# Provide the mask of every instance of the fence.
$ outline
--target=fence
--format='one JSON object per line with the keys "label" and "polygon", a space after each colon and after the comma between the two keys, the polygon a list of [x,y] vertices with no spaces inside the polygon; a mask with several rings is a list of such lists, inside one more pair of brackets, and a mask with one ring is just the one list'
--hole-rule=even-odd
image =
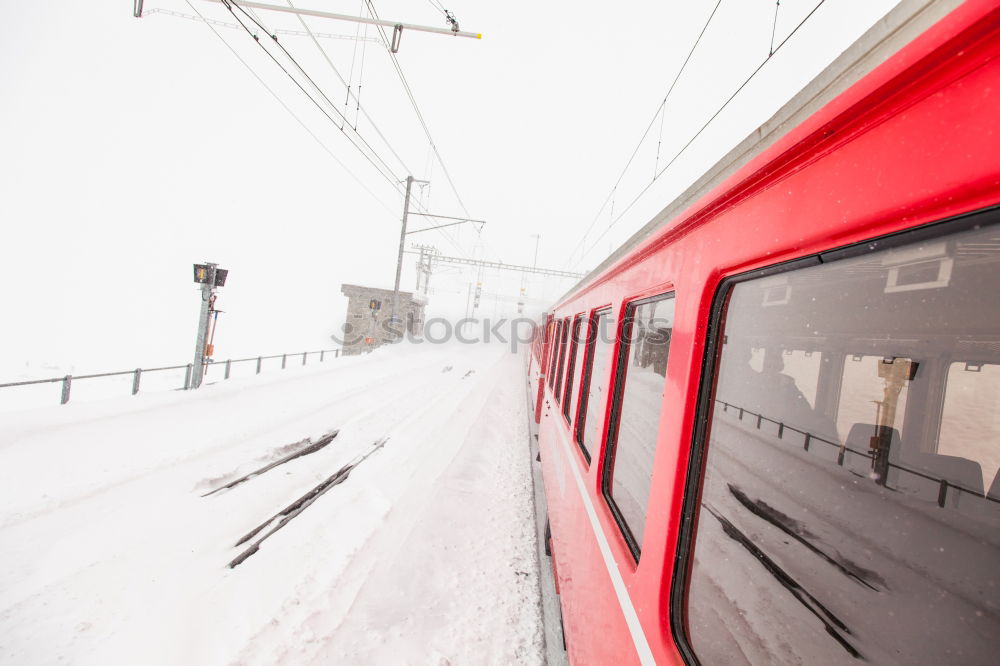
{"label": "fence", "polygon": [[[180,370],[185,370],[183,385],[176,388],[187,390],[191,388],[193,364],[189,363],[185,365],[167,366],[151,368],[138,368],[131,370],[80,375],[72,375],[14,382],[0,384],[0,389],[12,388],[54,383],[61,383],[61,405],[70,402],[72,384],[81,380],[112,377],[132,376],[131,395],[139,394],[142,376],[151,373]],[[326,355],[331,353],[338,359],[341,349],[329,349],[309,352],[301,352],[236,359],[231,359],[221,362],[207,364],[206,369],[223,367],[224,380],[230,378],[233,365],[252,362],[256,363],[255,374],[260,374],[264,361],[281,358],[281,369],[285,369],[290,359],[294,361],[301,358],[301,365],[306,365],[310,355],[318,355],[320,362],[324,362]]]}
{"label": "fence", "polygon": [[[803,449],[808,452],[813,442],[824,444],[838,449],[837,464],[843,467],[846,453],[851,453],[872,460],[872,453],[860,451],[842,444],[834,442],[739,406],[720,400],[715,401],[723,406],[723,412],[728,412],[730,408],[738,410],[738,420],[743,421],[744,415],[748,415],[756,419],[756,428],[761,429],[762,422],[767,422],[778,426],[777,437],[782,440],[786,431],[794,432],[803,436]],[[897,470],[902,473],[922,478],[938,485],[937,505],[944,508],[949,490],[953,490],[995,503],[1000,504],[1000,499],[964,487],[958,484],[889,461],[886,468]]]}

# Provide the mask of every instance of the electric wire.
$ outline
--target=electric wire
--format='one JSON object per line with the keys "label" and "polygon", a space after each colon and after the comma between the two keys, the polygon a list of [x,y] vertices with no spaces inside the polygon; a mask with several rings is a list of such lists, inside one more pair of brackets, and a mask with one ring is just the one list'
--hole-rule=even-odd
{"label": "electric wire", "polygon": [[[657,117],[661,117],[660,143],[658,143],[656,160],[658,165],[660,146],[662,142],[662,119],[665,115],[665,106],[676,85],[686,68],[721,4],[721,0],[717,1],[678,71],[671,83],[664,97],[642,135],[608,195],[577,244],[567,258],[567,264],[571,261],[577,250],[585,245],[587,237],[597,222],[608,203],[612,201],[621,182],[639,151]],[[654,180],[655,178],[655,167],[654,165]]]}
{"label": "electric wire", "polygon": [[[426,121],[417,103],[411,88],[394,53],[389,50],[390,57],[418,119],[423,129],[431,148],[435,154],[452,191],[466,216],[471,217],[455,186],[454,182],[432,137]],[[378,15],[371,0],[366,0],[373,18],[378,19]],[[387,39],[383,26],[378,26],[386,43],[392,43]]]}
{"label": "electric wire", "polygon": [[[355,121],[354,126],[357,130],[360,112],[360,99],[362,90],[364,75],[364,69],[366,57],[367,47],[366,43],[362,43],[361,58],[359,69],[359,74],[356,98]],[[367,37],[368,25],[364,24],[363,26],[364,36]]]}
{"label": "electric wire", "polygon": [[[344,118],[335,105],[296,60],[267,28],[257,21],[232,0],[223,0],[223,3],[234,17],[254,39],[257,43],[274,62],[332,123],[337,126],[336,122],[323,107],[305,88],[263,44],[259,38],[241,21],[232,8],[234,6],[262,30],[267,33],[278,47],[326,102],[332,111]],[[381,156],[368,142],[364,137],[355,131],[354,135],[362,142],[371,154],[366,153],[346,130],[340,125],[341,131],[382,175],[390,182],[394,189],[400,191],[398,186],[399,178]],[[388,177],[375,162],[372,157],[378,160],[389,174]]]}
{"label": "electric wire", "polygon": [[820,0],[806,16],[771,52],[753,71],[700,128],[665,165],[654,177],[606,227],[590,247],[583,252],[580,259],[574,265],[578,265],[596,246],[601,240],[629,211],[667,169],[678,160],[694,142],[763,68],[770,60],[815,13],[827,0]]}
{"label": "electric wire", "polygon": [[[317,48],[342,85],[348,87],[347,82],[332,61],[326,51],[316,38],[316,33],[313,32],[301,15],[296,14],[298,20]],[[355,100],[361,113],[365,118],[379,137],[403,168],[406,173],[411,173],[411,171],[399,155],[371,117],[365,108],[361,107],[359,98],[355,95]],[[296,8],[290,0],[286,0],[287,5],[291,8]]]}
{"label": "electric wire", "polygon": [[770,39],[769,55],[773,55],[774,51],[774,41],[776,33],[776,28],[779,10],[780,8],[780,0],[776,0],[776,4],[772,28],[771,41]]}
{"label": "electric wire", "polygon": [[[235,23],[221,21],[204,17],[161,8],[143,9],[143,17],[149,17],[157,14],[199,22],[226,28],[240,30],[240,26]],[[316,32],[315,36],[319,38],[339,40],[357,40],[367,42],[381,43],[380,39],[365,36],[360,38],[347,34]],[[308,32],[297,30],[274,29],[273,34],[295,36],[307,36]]]}
{"label": "electric wire", "polygon": [[[395,54],[388,47],[387,49],[392,63],[401,81],[408,98],[424,131],[430,147],[434,153],[450,187],[466,217],[471,217],[455,186],[450,174],[437,148],[423,115],[418,106],[414,96]],[[443,230],[439,230],[440,234],[446,238],[465,258],[469,257],[460,247],[457,241],[448,233]],[[371,0],[365,0],[372,18],[378,20],[378,15]],[[391,42],[386,34],[383,26],[377,26],[385,44],[390,44]],[[477,235],[481,237],[481,229],[476,228]]]}
{"label": "electric wire", "polygon": [[395,217],[396,213],[369,188],[301,119],[226,40],[204,16],[191,4],[190,0],[185,0],[186,3],[219,39],[234,56],[267,91],[340,167],[344,169],[351,178],[360,185],[365,192],[391,215]]}
{"label": "electric wire", "polygon": [[[349,105],[351,98],[351,89],[354,79],[354,74],[357,57],[357,41],[353,43],[351,65],[349,74],[347,92],[344,103],[344,112],[345,118],[349,111]],[[356,36],[360,36],[361,23],[360,22],[356,24]],[[361,17],[364,11],[364,4],[362,0],[361,8],[359,10],[359,18]]]}
{"label": "electric wire", "polygon": [[[374,199],[394,218],[398,219],[397,213],[390,208],[376,195],[345,165],[291,109],[280,97],[234,49],[205,17],[191,4],[190,0],[184,0],[188,5],[203,22],[211,29],[227,48],[261,84],[324,150],[332,158]],[[337,123],[274,56],[269,50],[265,48],[258,37],[242,22],[229,5],[236,4],[231,0],[223,2],[241,28],[246,31],[275,63],[336,128]],[[387,179],[390,184],[399,194],[404,193],[399,185],[399,181],[387,176],[360,146],[355,143],[350,135],[342,130],[342,132],[382,176]],[[463,249],[448,235],[439,230],[460,254],[468,258]],[[264,26],[254,21],[261,30],[274,37]],[[282,48],[287,56],[295,63],[295,59]],[[310,79],[314,87],[319,87]],[[303,74],[309,80],[308,76],[303,70]],[[314,41],[316,37],[310,34]]]}
{"label": "electric wire", "polygon": [[[270,35],[277,46],[324,99],[333,111],[342,117],[345,122],[347,122],[347,118],[343,116],[332,102],[291,54],[280,43],[267,28],[257,21],[244,10],[238,3],[233,0],[223,0],[223,3],[240,24],[255,40],[268,55],[302,91],[333,124],[337,126],[336,122],[322,107],[288,71],[261,42],[239,18],[232,9],[233,5],[260,29]],[[430,136],[429,132],[413,96],[398,64],[393,53],[391,55],[396,69],[404,83],[404,87],[407,91],[411,101],[423,126],[428,139],[431,143],[432,148],[435,152],[459,202],[468,217],[469,214],[456,191],[444,164]],[[381,157],[359,133],[358,137],[365,145],[392,175],[391,185],[401,194],[404,194],[399,185],[402,181],[395,174],[385,161]],[[389,178],[378,167],[367,153],[361,149],[348,133],[340,126],[342,132],[376,168],[383,177]],[[464,251],[454,238],[443,230],[439,230],[439,233],[447,239],[463,256],[467,256]],[[380,30],[384,39],[389,43],[384,32],[380,25]],[[370,11],[375,11],[369,0],[368,1]],[[328,63],[333,67],[332,62],[327,58]],[[308,26],[303,22],[304,27],[308,30]],[[290,0],[288,0],[288,4],[292,6]],[[400,163],[405,167],[400,159]]]}

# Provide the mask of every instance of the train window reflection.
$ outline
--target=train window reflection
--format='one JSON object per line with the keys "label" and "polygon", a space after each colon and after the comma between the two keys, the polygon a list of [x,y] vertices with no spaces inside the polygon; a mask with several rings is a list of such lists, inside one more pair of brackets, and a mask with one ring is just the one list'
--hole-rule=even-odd
{"label": "train window reflection", "polygon": [[586,324],[585,318],[581,314],[573,322],[570,339],[571,345],[567,363],[567,371],[565,391],[563,402],[563,413],[568,423],[572,423],[573,408],[575,404],[576,392],[573,385],[574,379],[578,376],[577,369],[582,355],[580,351],[581,345],[585,344]]}
{"label": "train window reflection", "polygon": [[769,277],[739,281],[729,291],[709,420],[701,493],[687,595],[689,642],[702,663],[847,663],[855,660],[878,664],[994,663],[1000,647],[1000,481],[1000,310],[995,305],[995,286],[1000,280],[1000,229],[990,226],[802,268]]}
{"label": "train window reflection", "polygon": [[577,440],[588,462],[599,441],[600,433],[599,427],[603,424],[608,394],[608,364],[613,343],[614,319],[610,310],[596,312],[592,319],[588,340],[588,350],[581,392],[581,401],[578,412]]}
{"label": "train window reflection", "polygon": [[558,362],[556,368],[556,377],[553,395],[558,403],[561,399],[561,393],[565,358],[568,344],[569,332],[569,319],[562,321],[560,328],[560,341],[558,355]]}
{"label": "train window reflection", "polygon": [[[905,411],[910,382],[901,382],[887,387],[885,382],[879,377],[878,368],[885,360],[880,356],[858,354],[847,357],[844,362],[841,388],[837,416],[838,431],[846,436],[851,427],[856,423],[875,423],[881,414],[886,424],[899,430]],[[892,398],[892,414],[888,413],[885,408],[886,397]]]}
{"label": "train window reflection", "polygon": [[549,374],[548,379],[549,387],[553,389],[555,377],[555,371],[558,357],[561,328],[562,323],[558,321],[552,323],[554,333],[551,339],[551,347],[549,363]]}
{"label": "train window reflection", "polygon": [[658,428],[661,413],[668,355],[674,320],[674,297],[669,295],[638,304],[631,304],[626,311],[616,375],[616,396],[609,435],[603,484],[605,495],[621,526],[634,555],[638,558],[644,532]]}
{"label": "train window reflection", "polygon": [[1000,365],[964,362],[952,362],[948,368],[938,449],[941,454],[959,457],[977,462],[981,469],[984,491],[1000,500],[1000,409]]}

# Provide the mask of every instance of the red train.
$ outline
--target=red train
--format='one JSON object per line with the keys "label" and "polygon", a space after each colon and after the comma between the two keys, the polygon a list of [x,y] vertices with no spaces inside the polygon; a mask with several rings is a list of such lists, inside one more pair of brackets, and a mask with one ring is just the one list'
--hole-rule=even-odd
{"label": "red train", "polygon": [[558,302],[538,331],[529,366],[555,571],[569,661],[580,664],[791,663],[993,664],[1000,654],[1000,9],[995,1],[971,0],[946,11],[943,3],[913,3],[887,17],[749,141]]}

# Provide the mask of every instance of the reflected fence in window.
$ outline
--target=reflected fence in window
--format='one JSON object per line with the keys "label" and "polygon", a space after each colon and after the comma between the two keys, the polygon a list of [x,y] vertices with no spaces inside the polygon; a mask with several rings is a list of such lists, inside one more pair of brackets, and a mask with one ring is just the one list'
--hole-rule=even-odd
{"label": "reflected fence in window", "polygon": [[[138,368],[131,370],[54,377],[5,383],[0,383],[0,389],[9,389],[35,387],[46,384],[61,384],[60,404],[67,404],[70,400],[74,383],[83,380],[90,380],[104,378],[122,378],[131,377],[131,395],[137,395],[146,376],[155,373],[162,373],[161,376],[167,376],[172,372],[176,374],[165,382],[156,382],[156,390],[188,390],[192,388],[193,363],[184,365],[166,366],[150,368]],[[340,348],[323,350],[289,353],[234,359],[206,364],[205,384],[213,383],[214,378],[207,375],[209,371],[222,372],[222,380],[228,380],[232,375],[234,367],[243,364],[254,364],[254,375],[260,374],[264,368],[266,361],[281,360],[281,369],[286,369],[290,362],[305,366],[311,357],[323,363],[329,355],[339,358]],[[183,382],[180,381],[179,371],[183,371]]]}
{"label": "reflected fence in window", "polygon": [[[716,403],[722,406],[722,412],[737,414],[738,421],[744,421],[745,415],[756,421],[756,428],[760,431],[765,423],[777,426],[776,437],[787,442],[786,433],[795,433],[803,437],[802,449],[807,452],[816,450],[812,448],[813,443],[837,449],[836,461],[839,466],[844,467],[847,454],[858,456],[872,463],[874,456],[871,452],[859,450],[838,442],[835,442],[811,432],[803,430],[732,403],[716,399]],[[1000,499],[965,487],[961,485],[887,460],[885,464],[887,469],[910,475],[936,484],[938,488],[937,503],[939,507],[944,508],[949,494],[952,490],[995,503],[1000,505]]]}

